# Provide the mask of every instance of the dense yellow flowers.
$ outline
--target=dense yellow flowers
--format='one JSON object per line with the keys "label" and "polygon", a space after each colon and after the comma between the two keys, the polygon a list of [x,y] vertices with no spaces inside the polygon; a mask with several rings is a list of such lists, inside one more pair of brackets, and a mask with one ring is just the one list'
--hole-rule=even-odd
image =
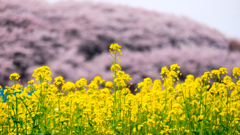
{"label": "dense yellow flowers", "polygon": [[[58,134],[74,134],[78,135],[89,134],[110,134],[114,135],[123,134],[130,134],[135,135],[144,134],[148,135],[163,134],[228,134],[240,134],[239,119],[240,121],[240,82],[239,78],[240,74],[239,68],[234,68],[232,72],[236,79],[236,83],[232,78],[226,74],[228,73],[227,69],[223,67],[215,70],[205,72],[201,77],[195,77],[192,75],[187,75],[184,82],[180,82],[180,66],[177,64],[171,64],[169,70],[166,66],[161,69],[161,78],[153,80],[149,77],[145,78],[140,82],[137,85],[140,92],[135,95],[132,94],[127,83],[132,80],[131,76],[122,71],[120,65],[114,62],[111,67],[111,71],[114,71],[114,78],[110,81],[106,81],[98,75],[88,84],[86,79],[82,78],[76,81],[76,83],[70,82],[66,82],[62,76],[54,77],[54,81],[51,85],[51,72],[49,67],[45,66],[36,69],[32,76],[36,79],[28,81],[28,86],[23,89],[22,85],[16,83],[20,76],[16,73],[11,74],[9,78],[14,81],[12,87],[6,86],[3,92],[3,98],[9,100],[6,102],[0,101],[0,134]],[[116,51],[120,51],[121,46],[117,44],[111,44],[109,51],[113,50],[116,57]],[[32,96],[27,94],[32,91]],[[40,84],[35,83],[40,80]],[[211,82],[214,78],[215,82]]]}

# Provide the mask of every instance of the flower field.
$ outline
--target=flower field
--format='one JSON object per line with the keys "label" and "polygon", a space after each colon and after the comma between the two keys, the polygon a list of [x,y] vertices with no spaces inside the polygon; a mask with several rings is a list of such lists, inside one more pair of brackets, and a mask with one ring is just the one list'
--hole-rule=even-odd
{"label": "flower field", "polygon": [[[132,80],[130,75],[121,70],[121,66],[116,61],[120,59],[118,54],[122,54],[120,45],[112,43],[109,50],[114,60],[111,68],[113,81],[105,81],[100,76],[96,76],[88,85],[86,78],[79,79],[76,83],[70,82],[65,82],[64,78],[59,76],[52,80],[50,68],[46,66],[41,67],[34,70],[33,77],[36,79],[28,81],[28,86],[23,89],[23,86],[17,83],[20,77],[18,73],[14,73],[9,76],[13,83],[12,87],[6,86],[4,90],[0,87],[3,96],[0,105],[0,135],[22,135],[29,134],[36,135],[40,134],[51,135],[66,135],[70,134],[83,135],[181,135],[189,134],[196,135],[210,135],[214,134],[227,135],[240,135],[240,71],[238,67],[233,68],[233,75],[236,79],[235,84],[230,76],[226,75],[228,73],[226,68],[221,68],[204,73],[201,77],[195,77],[192,75],[188,75],[182,84],[180,80],[181,73],[177,64],[171,65],[169,69],[164,66],[161,71],[161,79],[152,80],[148,77],[138,84],[140,92],[135,95],[132,94],[126,82]],[[99,89],[100,84],[104,86],[104,89]],[[5,103],[3,99],[8,99]]]}

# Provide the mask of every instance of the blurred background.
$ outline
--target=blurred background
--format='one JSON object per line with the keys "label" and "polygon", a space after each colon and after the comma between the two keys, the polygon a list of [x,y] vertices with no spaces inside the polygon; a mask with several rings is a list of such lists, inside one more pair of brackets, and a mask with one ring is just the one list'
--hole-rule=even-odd
{"label": "blurred background", "polygon": [[[238,0],[231,0],[227,1],[225,0],[194,0],[196,1],[189,0],[180,0],[182,1],[176,0],[133,0],[84,0],[87,1],[91,1],[96,3],[99,2],[105,2],[117,4],[127,5],[133,7],[137,7],[155,11],[169,13],[174,14],[178,16],[186,16],[191,18],[201,23],[203,23],[207,25],[212,28],[214,28],[218,30],[228,37],[235,38],[240,38],[240,1]],[[50,3],[55,3],[60,1],[62,0],[46,0]],[[64,0],[69,2],[74,1],[85,1],[83,0]]]}
{"label": "blurred background", "polygon": [[185,79],[188,74],[192,74],[196,77],[200,77],[204,72],[223,67],[228,68],[228,75],[232,76],[232,69],[235,67],[240,67],[240,26],[240,0],[213,0],[209,1],[205,0],[183,0],[179,1],[175,0],[133,0],[129,1],[125,0],[30,0],[0,0],[0,84],[4,87],[13,85],[9,79],[9,75],[14,72],[20,73],[21,79],[20,84],[27,86],[27,80],[34,79],[32,75],[35,69],[42,66],[49,66],[52,72],[53,82],[55,77],[62,76],[68,81],[75,82],[81,78],[86,78],[89,84],[95,76],[100,76],[106,81],[112,81],[110,67],[113,59],[109,51],[109,46],[113,43],[117,43],[122,46],[122,52],[120,65],[125,73],[131,75],[132,79],[128,84],[133,83],[130,88],[132,92],[144,78],[149,77],[153,80],[160,79],[160,73],[162,67],[177,63],[181,67],[180,70],[182,72],[181,81]]}

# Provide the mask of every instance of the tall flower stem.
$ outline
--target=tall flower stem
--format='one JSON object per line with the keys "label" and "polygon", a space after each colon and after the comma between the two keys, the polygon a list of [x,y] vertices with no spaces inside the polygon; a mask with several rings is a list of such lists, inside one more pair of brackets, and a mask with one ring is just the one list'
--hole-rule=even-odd
{"label": "tall flower stem", "polygon": [[[114,97],[113,110],[113,126],[115,123],[115,113],[116,99],[116,82],[114,81]],[[116,59],[116,54],[114,51],[114,79],[115,81],[116,75],[116,69],[115,71],[116,67],[115,69]]]}
{"label": "tall flower stem", "polygon": [[[16,123],[17,129],[16,128],[17,132],[17,135],[19,134],[18,131],[19,133],[18,128],[18,99],[17,101],[19,93],[16,93],[16,101],[15,99],[16,105],[16,110],[15,108],[16,114],[15,113],[16,118],[15,123]],[[16,79],[14,79],[14,86],[16,86]],[[15,90],[16,92],[16,89]]]}

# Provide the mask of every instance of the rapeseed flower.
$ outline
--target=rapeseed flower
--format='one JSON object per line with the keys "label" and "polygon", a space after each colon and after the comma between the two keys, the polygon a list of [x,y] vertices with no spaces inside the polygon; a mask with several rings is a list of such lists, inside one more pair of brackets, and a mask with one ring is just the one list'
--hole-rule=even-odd
{"label": "rapeseed flower", "polygon": [[140,88],[141,88],[145,85],[143,84],[145,83],[141,82],[137,84],[139,89]]}
{"label": "rapeseed flower", "polygon": [[[110,51],[112,55],[112,51],[113,49],[115,54],[117,52],[115,51],[121,52],[121,48],[120,50],[121,46],[116,43],[112,44],[111,43],[109,51]],[[120,55],[121,55],[121,54],[120,53]]]}
{"label": "rapeseed flower", "polygon": [[220,78],[220,74],[221,74],[220,70],[212,70],[211,73],[213,76],[210,77],[213,78],[216,76],[219,78]]}
{"label": "rapeseed flower", "polygon": [[220,68],[219,69],[220,73],[223,74],[227,74],[228,73],[227,68],[222,67]]}
{"label": "rapeseed flower", "polygon": [[170,66],[170,70],[173,71],[174,71],[178,68],[179,70],[180,66],[177,65],[179,64],[173,64]]}
{"label": "rapeseed flower", "polygon": [[62,87],[63,91],[63,92],[76,90],[76,87],[74,83],[72,82],[68,82],[62,85],[64,86]]}
{"label": "rapeseed flower", "polygon": [[112,81],[108,81],[105,83],[105,87],[108,88],[113,88],[113,84]]}
{"label": "rapeseed flower", "polygon": [[11,87],[14,91],[14,93],[20,93],[22,91],[23,87],[23,86],[19,84],[16,84]]}
{"label": "rapeseed flower", "polygon": [[28,84],[34,85],[32,84],[34,84],[34,80],[32,78],[29,82],[28,80]]}
{"label": "rapeseed flower", "polygon": [[37,80],[35,81],[39,81],[40,78],[44,80],[43,81],[45,80],[49,82],[53,81],[52,80],[51,75],[50,77],[51,73],[50,68],[47,66],[44,66],[40,67],[34,70],[34,74],[33,72],[32,77],[33,77]]}
{"label": "rapeseed flower", "polygon": [[193,82],[194,82],[194,76],[191,74],[190,74],[186,76],[185,82],[189,84]]}
{"label": "rapeseed flower", "polygon": [[167,76],[168,76],[169,72],[168,68],[165,66],[161,69],[161,73],[160,74]]}
{"label": "rapeseed flower", "polygon": [[234,67],[232,71],[232,75],[237,79],[239,76],[240,78],[240,72],[239,67]]}
{"label": "rapeseed flower", "polygon": [[98,90],[99,88],[99,87],[95,82],[91,82],[88,86],[90,90]]}
{"label": "rapeseed flower", "polygon": [[59,76],[54,79],[54,84],[58,86],[65,83],[65,81],[63,77],[61,76]]}
{"label": "rapeseed flower", "polygon": [[111,73],[113,70],[117,71],[118,69],[122,69],[121,68],[119,64],[113,64],[111,67]]}
{"label": "rapeseed flower", "polygon": [[12,73],[9,77],[11,81],[15,80],[19,80],[20,81],[19,77],[20,79],[20,75],[17,73]]}
{"label": "rapeseed flower", "polygon": [[212,78],[212,74],[208,71],[206,72],[204,72],[204,73],[201,77],[202,80],[204,80],[204,82],[210,80],[208,79]]}
{"label": "rapeseed flower", "polygon": [[95,76],[93,80],[97,85],[101,84],[106,80],[104,80],[99,76]]}
{"label": "rapeseed flower", "polygon": [[[175,84],[175,81],[179,82],[179,66],[176,64],[170,65],[170,70],[166,67],[162,67],[163,83],[161,79],[155,79],[154,82],[148,77],[143,79],[143,82],[138,83],[138,87],[142,90],[134,96],[129,89],[126,82],[132,80],[131,76],[120,70],[120,66],[113,65],[112,67],[115,71],[114,76],[116,77],[111,81],[104,81],[100,76],[96,76],[91,83],[87,86],[87,79],[82,78],[75,83],[64,81],[63,77],[56,77],[52,85],[49,81],[50,76],[50,69],[46,67],[42,67],[35,71],[34,76],[40,80],[40,84],[36,84],[34,80],[30,80],[22,92],[22,86],[16,83],[11,87],[5,87],[4,96],[8,101],[4,103],[0,99],[0,123],[3,128],[0,129],[3,134],[8,134],[12,131],[25,134],[34,134],[40,130],[45,134],[44,130],[64,134],[117,134],[120,132],[122,134],[153,134],[188,134],[195,131],[199,134],[208,134],[208,130],[203,129],[216,129],[211,133],[221,132],[237,134],[240,112],[239,113],[240,85],[240,81],[238,78],[235,84],[230,76],[225,76],[221,82],[213,82],[211,86],[209,85],[211,76],[216,77],[227,73],[227,68],[222,68],[209,72],[205,72],[202,77],[195,77],[191,75],[186,76],[185,82]],[[120,46],[113,43],[110,49],[114,50],[115,55]],[[235,68],[233,75],[238,76],[239,68]],[[111,93],[111,89],[115,85],[119,89]],[[12,80],[18,79],[16,75],[12,75]],[[98,84],[103,84],[104,88],[100,89]],[[76,86],[80,88],[81,91],[77,91]],[[32,96],[27,94],[32,91]],[[226,127],[230,130],[223,131]],[[231,93],[228,95],[230,89]]]}

